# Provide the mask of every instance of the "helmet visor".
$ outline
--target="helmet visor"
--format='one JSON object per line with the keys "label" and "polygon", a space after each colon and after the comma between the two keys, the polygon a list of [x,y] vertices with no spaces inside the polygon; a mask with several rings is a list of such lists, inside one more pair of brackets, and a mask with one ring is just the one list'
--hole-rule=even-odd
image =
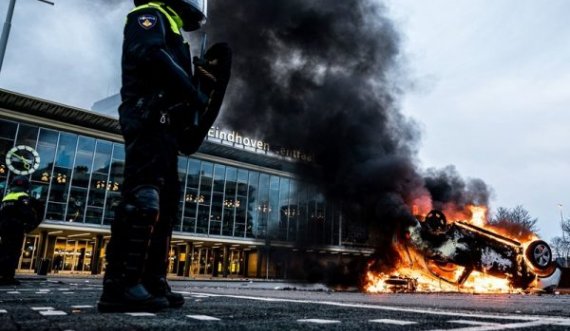
{"label": "helmet visor", "polygon": [[203,16],[204,23],[207,17],[207,0],[183,0],[186,4],[191,6]]}

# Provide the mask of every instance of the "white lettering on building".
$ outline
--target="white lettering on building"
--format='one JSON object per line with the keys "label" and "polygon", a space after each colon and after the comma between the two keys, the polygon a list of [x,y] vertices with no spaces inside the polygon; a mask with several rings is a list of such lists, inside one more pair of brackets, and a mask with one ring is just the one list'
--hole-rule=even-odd
{"label": "white lettering on building", "polygon": [[242,135],[238,132],[233,130],[229,131],[218,127],[211,127],[208,133],[208,141],[217,142],[223,144],[230,144],[234,147],[238,147],[269,155],[278,156],[306,162],[313,162],[313,156],[298,150],[294,150],[281,147],[272,149],[269,144],[260,139]]}
{"label": "white lettering on building", "polygon": [[266,143],[259,139],[249,137],[245,137],[241,135],[235,131],[228,131],[221,129],[218,127],[212,127],[208,133],[208,137],[219,139],[222,143],[225,142],[230,142],[239,145],[265,151],[269,151],[269,144]]}

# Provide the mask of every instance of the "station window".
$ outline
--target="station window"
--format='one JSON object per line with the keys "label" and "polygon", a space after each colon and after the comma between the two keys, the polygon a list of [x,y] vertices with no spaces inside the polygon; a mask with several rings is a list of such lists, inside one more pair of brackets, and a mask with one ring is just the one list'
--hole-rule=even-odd
{"label": "station window", "polygon": [[223,203],[224,191],[225,166],[217,164],[214,167],[214,179],[212,189],[212,201],[210,215],[210,223],[209,234],[216,235],[221,235]]}
{"label": "station window", "polygon": [[246,235],[248,238],[252,238],[256,236],[258,232],[258,215],[257,206],[258,202],[257,195],[258,197],[259,179],[259,173],[255,171],[249,171],[248,188],[247,216]]}
{"label": "station window", "polygon": [[49,130],[42,128],[40,130],[39,137],[36,149],[40,157],[40,164],[37,170],[32,175],[32,193],[34,197],[44,202],[47,200],[49,185],[51,181],[54,163],[55,159],[55,155],[59,134],[57,131]]}
{"label": "station window", "polygon": [[279,218],[277,232],[277,238],[280,240],[287,240],[287,236],[289,223],[290,207],[291,203],[290,202],[289,192],[290,180],[287,178],[282,178],[279,185],[279,202],[278,206]]}
{"label": "station window", "polygon": [[[325,244],[338,242],[339,228],[338,211],[325,203],[324,197],[315,188],[296,180],[257,171],[180,156],[178,162],[181,195],[178,218],[180,222],[174,226],[175,231],[241,238],[268,238],[291,241],[309,239],[315,243]],[[32,176],[32,194],[37,198],[46,202],[46,219],[60,221],[110,225],[115,216],[115,210],[120,201],[123,182],[125,155],[123,144],[8,121],[0,120],[0,195],[6,190],[8,171],[4,161],[7,150],[17,144],[24,144],[35,148],[40,155],[40,167]]]}
{"label": "station window", "polygon": [[13,122],[6,121],[0,120],[0,195],[3,195],[5,190],[7,187],[7,181],[8,169],[5,163],[6,155],[9,149],[13,147],[14,143],[15,136],[17,131],[17,124]]}
{"label": "station window", "polygon": [[230,236],[234,235],[233,231],[234,227],[234,222],[236,210],[239,202],[236,198],[237,174],[237,169],[233,167],[226,167],[226,176],[224,192],[223,209],[222,235],[226,236]]}
{"label": "station window", "polygon": [[18,129],[16,141],[16,145],[24,145],[29,146],[35,148],[36,146],[38,135],[39,127],[24,124],[20,124]]}
{"label": "station window", "polygon": [[104,215],[103,224],[110,225],[115,216],[115,211],[120,202],[121,196],[121,190],[124,179],[124,145],[115,143],[114,142],[113,147],[108,184],[106,188],[106,198]]}
{"label": "station window", "polygon": [[202,162],[202,166],[200,176],[200,188],[198,194],[198,207],[197,224],[196,233],[208,234],[210,213],[212,191],[213,185],[213,164],[208,162]]}
{"label": "station window", "polygon": [[236,202],[237,200],[236,209],[234,232],[234,237],[242,237],[242,238],[246,236],[246,228],[248,211],[248,171],[243,169],[239,169],[237,175]]}

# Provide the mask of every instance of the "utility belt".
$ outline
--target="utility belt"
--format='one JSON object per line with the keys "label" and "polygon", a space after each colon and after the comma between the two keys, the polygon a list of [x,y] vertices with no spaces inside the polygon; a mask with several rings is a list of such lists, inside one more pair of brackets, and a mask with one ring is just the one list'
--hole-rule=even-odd
{"label": "utility belt", "polygon": [[123,104],[139,115],[141,120],[147,125],[154,126],[161,126],[177,128],[181,126],[186,127],[191,126],[193,121],[199,119],[199,112],[197,107],[195,107],[189,102],[185,100],[179,100],[168,97],[164,92],[161,91],[127,101]]}

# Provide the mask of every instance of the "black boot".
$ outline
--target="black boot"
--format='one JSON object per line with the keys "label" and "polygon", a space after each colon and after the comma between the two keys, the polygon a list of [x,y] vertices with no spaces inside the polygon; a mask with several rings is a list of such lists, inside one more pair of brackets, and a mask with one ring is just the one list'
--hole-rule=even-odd
{"label": "black boot", "polygon": [[184,305],[185,300],[182,294],[174,292],[172,292],[171,288],[167,281],[165,277],[158,277],[160,278],[147,279],[144,281],[144,285],[153,296],[165,298],[168,302],[170,308],[178,308]]}
{"label": "black boot", "polygon": [[127,285],[121,280],[112,280],[108,279],[104,281],[103,293],[98,303],[97,307],[100,312],[154,312],[169,307],[169,302],[163,297],[156,297],[150,294],[143,285],[139,283],[132,285]]}
{"label": "black boot", "polygon": [[156,297],[150,294],[141,282],[151,234],[158,215],[158,193],[153,187],[142,187],[134,192],[131,198],[120,205],[117,211],[117,218],[112,222],[111,237],[107,251],[107,259],[108,263],[103,285],[103,292],[97,308],[102,312],[155,311],[169,307],[169,302],[163,297]]}
{"label": "black boot", "polygon": [[168,255],[172,230],[172,226],[177,210],[178,197],[171,197],[162,201],[160,218],[154,227],[148,253],[147,263],[143,277],[143,283],[148,290],[152,295],[165,297],[168,301],[171,308],[180,308],[185,302],[184,298],[181,294],[173,292],[166,279],[166,275],[168,266]]}

